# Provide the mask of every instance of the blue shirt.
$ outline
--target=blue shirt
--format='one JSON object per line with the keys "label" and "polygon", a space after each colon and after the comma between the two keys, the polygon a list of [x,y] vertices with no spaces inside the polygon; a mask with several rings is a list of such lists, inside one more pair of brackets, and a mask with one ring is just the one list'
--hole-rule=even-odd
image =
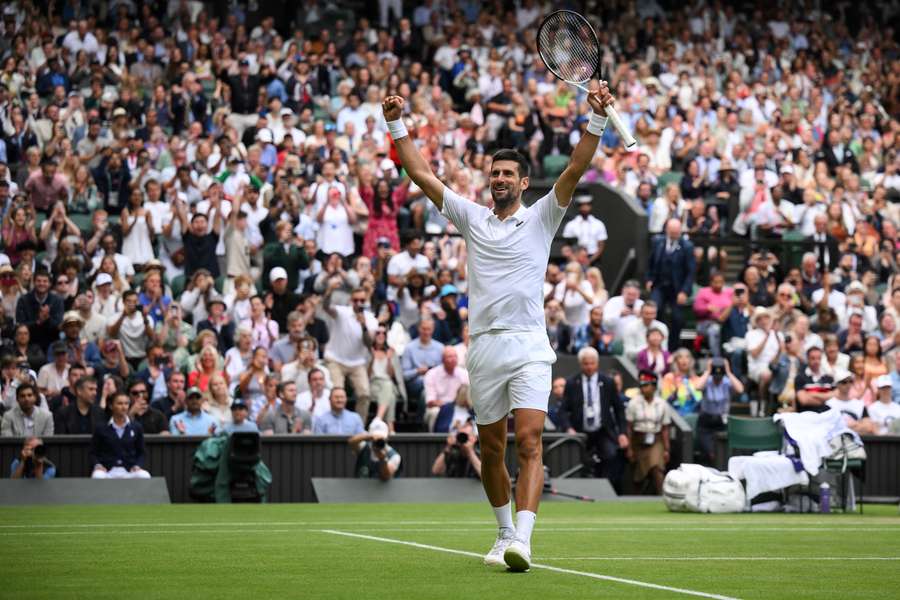
{"label": "blue shirt", "polygon": [[243,423],[240,424],[230,423],[224,427],[223,431],[228,434],[239,432],[254,432],[258,433],[259,431],[257,424],[247,418]]}
{"label": "blue shirt", "polygon": [[342,435],[352,436],[363,432],[364,428],[360,416],[355,412],[344,409],[340,413],[336,414],[331,410],[314,418],[313,429],[313,434]]}
{"label": "blue shirt", "polygon": [[895,371],[890,374],[892,385],[892,401],[895,403],[900,404],[900,373]]}
{"label": "blue shirt", "polygon": [[[56,473],[56,469],[53,464],[48,462],[44,468],[43,475],[43,479],[51,479],[55,477]],[[20,459],[16,458],[11,462],[10,473],[10,478],[14,475],[20,464]],[[23,478],[33,478],[33,474],[29,476],[27,473],[23,474]]]}
{"label": "blue shirt", "polygon": [[723,377],[720,383],[716,385],[714,377],[710,376],[707,381],[701,402],[700,411],[702,413],[713,415],[722,415],[727,414],[729,409],[731,396],[731,383],[728,377]]}
{"label": "blue shirt", "polygon": [[402,356],[401,361],[404,379],[409,380],[418,376],[416,371],[418,367],[423,366],[431,368],[442,363],[443,344],[432,339],[427,346],[423,346],[419,338],[416,338],[408,344]]}
{"label": "blue shirt", "polygon": [[[215,427],[214,432],[218,430],[218,425],[215,418],[208,413],[201,410],[196,416],[192,415],[188,412],[184,411],[172,416],[169,423],[170,433],[176,435],[207,436],[210,435],[210,425]],[[185,427],[184,433],[178,430],[177,425],[179,422],[184,423]]]}

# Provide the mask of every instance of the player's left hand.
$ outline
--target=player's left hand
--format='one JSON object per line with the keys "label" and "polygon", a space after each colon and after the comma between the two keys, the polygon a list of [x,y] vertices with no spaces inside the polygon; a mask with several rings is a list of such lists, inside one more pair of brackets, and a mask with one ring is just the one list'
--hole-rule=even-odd
{"label": "player's left hand", "polygon": [[610,105],[615,101],[610,92],[606,81],[592,81],[589,85],[589,93],[587,99],[593,111],[598,114],[606,116],[606,112],[605,107]]}

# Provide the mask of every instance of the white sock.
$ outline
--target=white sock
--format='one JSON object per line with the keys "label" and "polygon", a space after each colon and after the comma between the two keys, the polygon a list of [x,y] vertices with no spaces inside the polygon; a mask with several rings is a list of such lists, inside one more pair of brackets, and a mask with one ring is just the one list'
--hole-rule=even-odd
{"label": "white sock", "polygon": [[536,513],[526,510],[516,512],[516,535],[519,540],[529,545],[530,545],[530,540],[536,517]]}
{"label": "white sock", "polygon": [[507,502],[505,505],[498,507],[492,507],[499,527],[502,528],[506,528],[515,531],[515,527],[512,519],[511,502]]}

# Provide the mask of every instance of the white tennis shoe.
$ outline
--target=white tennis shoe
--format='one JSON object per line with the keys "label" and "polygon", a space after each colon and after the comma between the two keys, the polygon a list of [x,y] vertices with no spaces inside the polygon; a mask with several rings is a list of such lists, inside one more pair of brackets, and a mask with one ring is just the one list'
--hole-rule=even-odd
{"label": "white tennis shoe", "polygon": [[504,562],[511,571],[518,572],[524,572],[530,570],[531,560],[531,556],[530,545],[518,539],[514,539],[506,548],[503,555]]}
{"label": "white tennis shoe", "polygon": [[508,528],[500,528],[495,542],[492,548],[484,557],[484,564],[488,566],[505,566],[504,553],[507,547],[515,538],[515,530]]}

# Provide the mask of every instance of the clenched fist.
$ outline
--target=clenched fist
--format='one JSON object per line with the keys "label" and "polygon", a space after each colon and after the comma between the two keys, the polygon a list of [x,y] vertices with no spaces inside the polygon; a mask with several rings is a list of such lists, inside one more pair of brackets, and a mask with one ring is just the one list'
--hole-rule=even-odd
{"label": "clenched fist", "polygon": [[610,105],[615,101],[610,92],[606,81],[599,81],[601,82],[592,81],[589,86],[590,92],[587,98],[589,104],[594,112],[600,115],[606,115],[605,107]]}
{"label": "clenched fist", "polygon": [[383,102],[383,113],[386,121],[393,121],[401,118],[404,101],[400,96],[387,96]]}

